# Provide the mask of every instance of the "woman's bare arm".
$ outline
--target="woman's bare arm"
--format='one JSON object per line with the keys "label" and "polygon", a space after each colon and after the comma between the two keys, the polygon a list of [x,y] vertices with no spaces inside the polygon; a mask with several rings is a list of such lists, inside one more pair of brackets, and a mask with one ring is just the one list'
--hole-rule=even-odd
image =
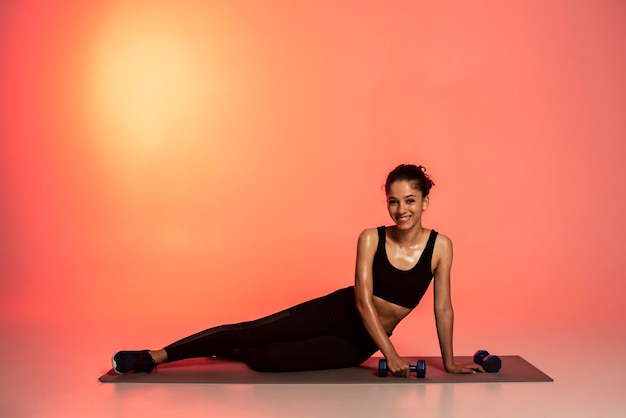
{"label": "woman's bare arm", "polygon": [[434,305],[436,324],[441,354],[444,366],[447,372],[454,373],[471,373],[478,370],[482,371],[481,367],[474,364],[460,365],[456,365],[454,361],[453,346],[453,335],[454,313],[451,300],[451,293],[450,280],[453,255],[452,242],[448,237],[440,234],[437,239],[435,250],[438,255],[438,259],[434,279]]}
{"label": "woman's bare arm", "polygon": [[398,355],[385,330],[373,301],[373,288],[372,267],[374,256],[378,243],[378,235],[376,229],[367,229],[360,234],[358,242],[355,281],[355,289],[356,305],[365,326],[370,335],[388,361],[388,368],[394,375],[403,376],[409,376],[410,371],[409,362]]}

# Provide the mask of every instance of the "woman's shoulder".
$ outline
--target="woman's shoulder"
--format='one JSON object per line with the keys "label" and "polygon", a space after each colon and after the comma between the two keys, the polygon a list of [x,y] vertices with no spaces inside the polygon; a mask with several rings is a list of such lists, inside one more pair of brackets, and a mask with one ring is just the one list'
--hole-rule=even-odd
{"label": "woman's shoulder", "polygon": [[446,235],[434,230],[431,232],[435,232],[437,233],[436,237],[435,244],[434,243],[436,249],[438,248],[443,250],[447,250],[452,249],[452,241],[449,236]]}
{"label": "woman's shoulder", "polygon": [[374,239],[378,240],[378,230],[377,226],[372,228],[367,228],[362,231],[359,236],[359,240],[370,240]]}
{"label": "woman's shoulder", "polygon": [[367,228],[362,231],[359,236],[358,241],[360,247],[365,248],[377,248],[379,240],[379,234],[378,229],[381,227],[375,227],[371,228]]}
{"label": "woman's shoulder", "polygon": [[357,260],[367,261],[374,257],[375,252],[378,247],[379,238],[378,235],[377,228],[368,228],[363,230],[360,234],[358,239],[357,252]]}

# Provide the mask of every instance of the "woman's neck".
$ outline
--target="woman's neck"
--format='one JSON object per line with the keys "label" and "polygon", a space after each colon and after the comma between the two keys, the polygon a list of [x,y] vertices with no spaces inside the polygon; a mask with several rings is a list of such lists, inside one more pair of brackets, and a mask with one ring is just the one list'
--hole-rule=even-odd
{"label": "woman's neck", "polygon": [[402,247],[410,248],[416,246],[420,243],[420,239],[425,231],[421,224],[418,224],[407,230],[402,230],[394,226],[393,229],[393,237],[398,244]]}

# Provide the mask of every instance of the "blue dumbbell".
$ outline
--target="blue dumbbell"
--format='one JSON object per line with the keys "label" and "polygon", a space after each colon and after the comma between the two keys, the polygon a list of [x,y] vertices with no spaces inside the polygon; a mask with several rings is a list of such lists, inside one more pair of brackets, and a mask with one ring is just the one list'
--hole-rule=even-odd
{"label": "blue dumbbell", "polygon": [[484,350],[480,350],[475,353],[473,358],[475,363],[480,365],[484,368],[486,372],[493,373],[497,372],[501,369],[502,363],[501,359],[497,356],[493,355],[490,355],[488,351]]}
{"label": "blue dumbbell", "polygon": [[[416,373],[416,378],[425,378],[426,372],[426,364],[424,360],[418,360],[417,365],[410,365],[410,372]],[[378,377],[386,377],[389,372],[386,359],[380,359],[378,367]]]}

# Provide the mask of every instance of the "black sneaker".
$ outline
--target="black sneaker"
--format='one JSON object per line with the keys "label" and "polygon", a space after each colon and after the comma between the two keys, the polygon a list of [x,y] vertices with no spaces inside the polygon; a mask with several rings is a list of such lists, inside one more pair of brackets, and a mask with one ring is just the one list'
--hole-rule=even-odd
{"label": "black sneaker", "polygon": [[113,370],[119,374],[124,374],[131,371],[138,372],[151,372],[156,368],[156,364],[149,350],[142,350],[140,351],[120,351],[114,354],[112,360]]}

